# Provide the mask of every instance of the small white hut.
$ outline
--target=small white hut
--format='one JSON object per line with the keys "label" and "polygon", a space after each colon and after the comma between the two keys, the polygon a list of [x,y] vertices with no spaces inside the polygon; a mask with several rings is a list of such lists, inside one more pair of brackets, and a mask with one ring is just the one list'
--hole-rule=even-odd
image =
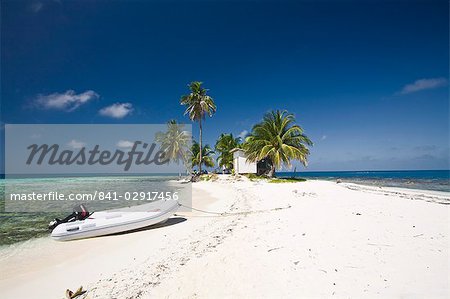
{"label": "small white hut", "polygon": [[257,163],[255,162],[247,162],[245,153],[242,149],[236,148],[230,151],[233,153],[233,166],[236,174],[256,174],[257,172]]}

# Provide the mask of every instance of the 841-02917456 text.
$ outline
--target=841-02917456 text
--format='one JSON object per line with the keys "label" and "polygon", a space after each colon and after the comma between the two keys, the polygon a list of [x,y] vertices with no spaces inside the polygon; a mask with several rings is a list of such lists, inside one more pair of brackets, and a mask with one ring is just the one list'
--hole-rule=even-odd
{"label": "841-02917456 text", "polygon": [[72,201],[115,201],[119,200],[136,201],[145,201],[168,200],[178,200],[178,192],[166,191],[168,192],[154,191],[141,192],[133,191],[122,192],[110,191],[96,191],[92,193],[73,193],[67,194],[51,191],[46,193],[39,193],[35,192],[27,193],[11,193],[9,197],[10,201],[63,201],[67,200]]}

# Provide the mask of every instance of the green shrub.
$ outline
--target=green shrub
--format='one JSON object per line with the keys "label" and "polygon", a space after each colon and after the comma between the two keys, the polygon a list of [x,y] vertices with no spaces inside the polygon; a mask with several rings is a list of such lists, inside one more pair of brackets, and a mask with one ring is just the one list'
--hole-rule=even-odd
{"label": "green shrub", "polygon": [[205,181],[217,181],[218,177],[218,175],[214,173],[212,174],[205,174],[200,176],[200,180]]}
{"label": "green shrub", "polygon": [[299,178],[274,178],[269,180],[269,183],[290,183],[301,182],[305,182],[306,180],[307,179]]}

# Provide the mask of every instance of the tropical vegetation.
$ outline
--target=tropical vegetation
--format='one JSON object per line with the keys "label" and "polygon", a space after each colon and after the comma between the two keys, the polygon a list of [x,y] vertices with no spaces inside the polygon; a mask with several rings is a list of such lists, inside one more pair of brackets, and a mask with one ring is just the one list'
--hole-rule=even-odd
{"label": "tropical vegetation", "polygon": [[[208,90],[203,87],[202,82],[194,81],[188,85],[190,93],[181,97],[180,104],[185,106],[184,114],[199,125],[199,142],[193,141],[191,149],[191,167],[198,166],[199,173],[202,173],[202,167],[214,167],[214,161],[213,154],[218,153],[217,162],[220,168],[233,169],[233,157],[232,150],[238,147],[244,150],[249,162],[259,163],[258,169],[268,169],[265,175],[271,178],[275,176],[275,172],[283,166],[288,168],[292,167],[292,161],[297,160],[306,166],[310,148],[314,143],[304,134],[304,130],[297,124],[294,115],[286,111],[277,110],[266,113],[261,122],[253,126],[252,131],[243,143],[231,134],[221,134],[215,144],[214,150],[208,145],[202,145],[203,126],[206,116],[212,117],[217,108],[212,97],[208,95]],[[166,133],[159,136],[157,140],[162,144],[171,159],[178,162],[186,158],[188,151],[183,150],[187,137],[182,134],[182,129],[178,128],[176,122],[168,123],[169,128]],[[171,142],[164,141],[173,138]]]}
{"label": "tropical vegetation", "polygon": [[231,134],[221,134],[216,142],[215,147],[215,151],[220,154],[217,159],[218,166],[229,170],[233,168],[233,154],[231,151],[235,148],[240,147],[240,138],[236,138]]}
{"label": "tropical vegetation", "polygon": [[263,120],[252,128],[251,134],[247,137],[243,146],[247,156],[247,160],[251,162],[257,162],[261,160],[265,160],[269,163],[270,169],[267,175],[272,178],[275,174],[275,171],[283,165],[287,167],[291,167],[291,160],[299,160],[303,165],[307,166],[307,158],[310,152],[308,147],[313,145],[312,141],[305,135],[303,129],[295,123],[295,119],[294,115],[285,111],[276,110],[265,114]]}
{"label": "tropical vegetation", "polygon": [[[199,123],[199,143],[198,147],[203,149],[202,142],[202,121],[204,121],[207,114],[210,118],[216,111],[216,106],[212,97],[210,97],[207,93],[208,90],[202,87],[202,82],[194,81],[188,85],[190,92],[188,95],[181,96],[180,104],[186,106],[185,115],[188,115],[191,120]],[[198,161],[203,161],[203,150],[198,150],[199,156]],[[203,163],[198,163],[200,174]]]}
{"label": "tropical vegetation", "polygon": [[193,141],[192,148],[191,153],[192,151],[192,167],[198,166],[199,168],[199,172],[201,175],[201,166],[203,165],[207,167],[213,167],[214,165],[214,160],[212,156],[214,152],[209,145],[207,145],[203,146],[201,152],[200,149],[200,144],[195,141]]}
{"label": "tropical vegetation", "polygon": [[183,124],[178,124],[176,120],[171,120],[167,123],[167,127],[166,131],[156,133],[155,139],[160,145],[161,150],[165,152],[165,157],[169,159],[170,161],[178,164],[181,162],[187,166],[190,154],[191,136],[190,132],[186,131]]}

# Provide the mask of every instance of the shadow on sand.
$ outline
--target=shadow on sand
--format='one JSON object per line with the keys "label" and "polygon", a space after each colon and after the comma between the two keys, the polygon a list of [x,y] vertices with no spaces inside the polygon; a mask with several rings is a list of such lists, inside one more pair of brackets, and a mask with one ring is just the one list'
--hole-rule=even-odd
{"label": "shadow on sand", "polygon": [[109,236],[114,236],[127,234],[137,232],[145,231],[154,229],[159,228],[170,226],[180,223],[184,222],[188,219],[181,217],[172,217],[174,218],[169,218],[166,222],[152,225],[133,230],[132,230],[121,232],[116,233],[108,235]]}

